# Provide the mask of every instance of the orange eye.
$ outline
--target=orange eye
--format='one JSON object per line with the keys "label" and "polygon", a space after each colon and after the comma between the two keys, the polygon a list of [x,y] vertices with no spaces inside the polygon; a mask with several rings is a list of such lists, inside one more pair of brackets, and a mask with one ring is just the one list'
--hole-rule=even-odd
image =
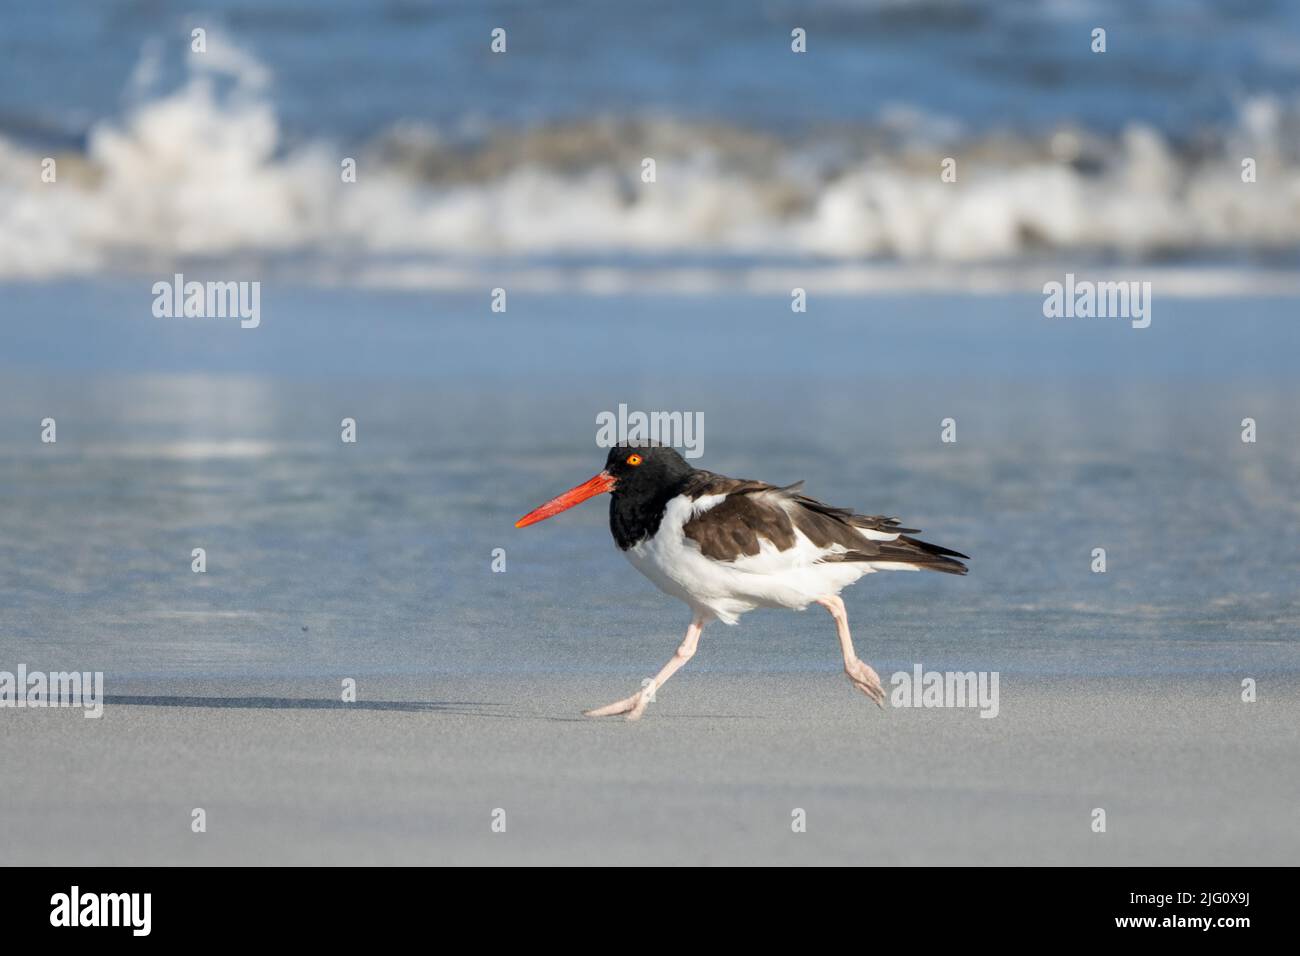
{"label": "orange eye", "polygon": [[633,466],[637,466],[641,464],[643,459],[639,454],[631,454],[626,460],[627,464]]}

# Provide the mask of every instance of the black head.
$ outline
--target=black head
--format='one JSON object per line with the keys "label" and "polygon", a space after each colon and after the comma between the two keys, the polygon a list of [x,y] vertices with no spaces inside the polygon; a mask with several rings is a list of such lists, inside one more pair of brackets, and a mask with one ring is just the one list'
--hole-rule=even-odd
{"label": "black head", "polygon": [[604,471],[616,480],[613,490],[615,496],[646,493],[650,489],[676,484],[693,470],[675,450],[669,447],[647,442],[622,444],[611,448],[607,458]]}
{"label": "black head", "polygon": [[612,492],[610,514],[611,530],[620,548],[625,549],[657,531],[666,503],[684,487],[694,470],[674,449],[651,443],[628,443],[611,448],[604,469],[594,477],[535,509],[516,523],[516,527],[524,527],[545,519],[603,492]]}
{"label": "black head", "polygon": [[657,531],[668,501],[679,493],[694,470],[674,449],[649,443],[621,445],[611,448],[604,470],[615,480],[610,507],[610,521],[611,531],[620,549],[626,550],[647,536],[653,536]]}

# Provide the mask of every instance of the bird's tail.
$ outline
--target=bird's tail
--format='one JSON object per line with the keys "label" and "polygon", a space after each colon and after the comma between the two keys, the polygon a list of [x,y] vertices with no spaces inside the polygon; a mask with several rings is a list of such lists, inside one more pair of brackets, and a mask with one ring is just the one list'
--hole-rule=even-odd
{"label": "bird's tail", "polygon": [[960,575],[965,575],[969,570],[962,560],[970,560],[969,556],[953,550],[906,536],[902,534],[893,545],[905,554],[895,559],[922,569]]}

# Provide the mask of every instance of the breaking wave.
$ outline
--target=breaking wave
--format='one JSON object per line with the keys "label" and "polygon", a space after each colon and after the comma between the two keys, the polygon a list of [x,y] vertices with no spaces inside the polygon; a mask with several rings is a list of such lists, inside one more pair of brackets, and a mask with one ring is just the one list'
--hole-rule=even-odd
{"label": "breaking wave", "polygon": [[[964,137],[904,112],[872,129],[827,127],[798,140],[729,126],[663,118],[615,119],[497,131],[474,140],[447,137],[426,126],[399,123],[360,147],[287,137],[277,117],[267,69],[244,53],[200,61],[177,88],[150,96],[90,129],[83,148],[51,153],[0,134],[0,278],[45,278],[84,274],[156,272],[198,263],[233,263],[319,282],[454,286],[474,282],[486,263],[509,260],[540,281],[581,264],[608,278],[651,263],[661,270],[707,268],[738,274],[811,262],[827,269],[1000,267],[1062,256],[1164,264],[1196,259],[1249,267],[1293,259],[1300,243],[1300,110],[1267,96],[1243,102],[1236,125],[1178,144],[1141,125],[1109,138],[1065,126],[1035,138],[1005,134]],[[43,183],[39,175],[45,155],[56,159],[57,183]],[[941,161],[956,157],[956,183],[940,182]],[[356,183],[341,181],[343,158],[356,159]],[[656,159],[656,182],[641,182],[644,157]],[[1243,183],[1242,161],[1254,159],[1257,183]]]}

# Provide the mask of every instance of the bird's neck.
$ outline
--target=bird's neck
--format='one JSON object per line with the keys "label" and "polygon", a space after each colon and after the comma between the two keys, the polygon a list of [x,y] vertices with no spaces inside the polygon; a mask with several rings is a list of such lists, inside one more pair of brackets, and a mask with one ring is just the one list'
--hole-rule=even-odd
{"label": "bird's neck", "polygon": [[649,536],[653,537],[658,531],[668,502],[681,493],[691,477],[687,474],[645,487],[632,486],[624,489],[616,489],[611,498],[610,509],[610,529],[617,545],[624,552]]}

